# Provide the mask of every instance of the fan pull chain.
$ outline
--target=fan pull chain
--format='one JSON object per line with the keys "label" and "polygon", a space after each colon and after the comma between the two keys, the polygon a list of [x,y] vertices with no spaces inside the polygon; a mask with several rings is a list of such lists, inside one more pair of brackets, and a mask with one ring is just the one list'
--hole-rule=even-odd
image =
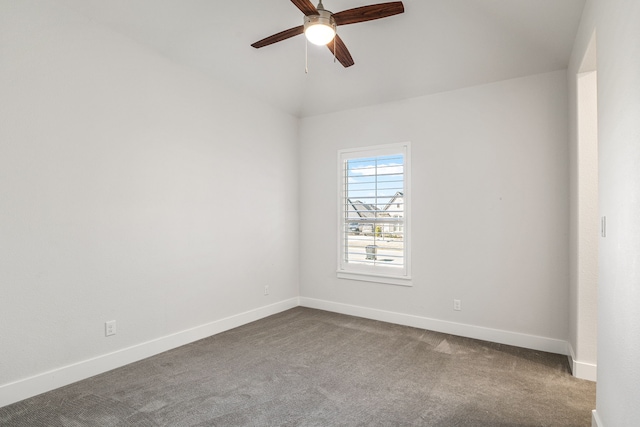
{"label": "fan pull chain", "polygon": [[305,74],[308,74],[308,41],[305,36]]}

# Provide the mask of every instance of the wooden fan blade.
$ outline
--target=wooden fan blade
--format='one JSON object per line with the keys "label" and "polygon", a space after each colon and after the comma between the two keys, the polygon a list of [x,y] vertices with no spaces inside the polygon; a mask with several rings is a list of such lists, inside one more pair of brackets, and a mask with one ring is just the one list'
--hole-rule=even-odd
{"label": "wooden fan blade", "polygon": [[310,0],[291,0],[294,5],[306,16],[313,15],[317,15],[319,14],[316,8]]}
{"label": "wooden fan blade", "polygon": [[382,3],[373,5],[365,6],[347,10],[333,14],[333,17],[337,25],[345,25],[374,20],[400,14],[404,12],[404,7],[401,1],[396,2]]}
{"label": "wooden fan blade", "polygon": [[302,25],[278,33],[263,39],[252,44],[251,46],[255,48],[259,48],[278,42],[282,41],[287,39],[304,33],[304,26]]}
{"label": "wooden fan blade", "polygon": [[346,46],[340,37],[336,34],[333,40],[326,45],[333,54],[334,54],[336,58],[345,68],[354,65],[354,61],[351,55]]}

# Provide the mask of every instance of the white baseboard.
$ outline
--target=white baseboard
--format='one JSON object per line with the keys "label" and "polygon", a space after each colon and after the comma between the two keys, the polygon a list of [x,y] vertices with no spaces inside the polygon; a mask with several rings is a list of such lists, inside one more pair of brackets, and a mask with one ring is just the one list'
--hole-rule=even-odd
{"label": "white baseboard", "polygon": [[46,372],[8,384],[0,385],[0,407],[8,405],[22,400],[90,377],[143,359],[240,326],[295,307],[299,305],[298,297],[283,301],[235,315],[150,341]]}
{"label": "white baseboard", "polygon": [[600,419],[598,415],[596,410],[593,410],[592,413],[592,427],[604,427],[604,425]]}
{"label": "white baseboard", "polygon": [[562,340],[518,333],[440,320],[424,317],[357,306],[310,298],[300,297],[301,306],[382,321],[460,336],[498,343],[547,352],[566,355],[568,343]]}
{"label": "white baseboard", "polygon": [[573,376],[580,379],[583,379],[595,382],[597,381],[597,365],[591,363],[583,362],[576,360],[575,352],[571,344],[567,343],[567,352]]}
{"label": "white baseboard", "polygon": [[577,378],[591,381],[596,382],[597,380],[597,365],[583,362],[575,361],[574,359],[573,364],[573,375]]}

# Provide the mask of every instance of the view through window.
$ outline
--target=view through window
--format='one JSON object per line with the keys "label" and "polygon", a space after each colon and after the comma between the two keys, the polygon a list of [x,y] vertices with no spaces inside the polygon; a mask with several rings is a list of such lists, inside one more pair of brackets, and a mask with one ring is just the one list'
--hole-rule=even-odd
{"label": "view through window", "polygon": [[396,145],[390,147],[341,152],[342,183],[341,200],[341,268],[347,271],[354,267],[389,275],[406,276],[407,272],[407,228],[406,189],[407,145]]}

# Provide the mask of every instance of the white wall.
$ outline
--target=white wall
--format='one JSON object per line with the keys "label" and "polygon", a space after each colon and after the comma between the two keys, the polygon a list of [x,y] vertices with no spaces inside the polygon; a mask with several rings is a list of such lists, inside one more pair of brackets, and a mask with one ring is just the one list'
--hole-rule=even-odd
{"label": "white wall", "polygon": [[570,306],[570,339],[573,374],[578,377],[595,381],[597,376],[597,294],[598,272],[598,243],[600,235],[600,222],[598,210],[598,165],[596,40],[594,33],[581,57],[575,56],[568,71],[570,100],[571,220],[570,251],[571,255]]}
{"label": "white wall", "polygon": [[607,217],[607,236],[600,239],[599,254],[598,311],[598,374],[596,423],[601,427],[636,426],[640,417],[640,388],[640,364],[637,359],[640,352],[640,312],[637,307],[640,297],[640,122],[640,34],[640,3],[636,0],[589,0],[575,44],[574,58],[583,56],[592,33],[597,33],[599,178],[600,214]]}
{"label": "white wall", "polygon": [[[297,119],[234,93],[196,73],[173,64],[122,37],[44,1],[0,1],[0,397],[0,406],[73,380],[233,324],[228,318],[249,312],[241,321],[267,314],[298,302]],[[137,349],[124,358],[97,366],[95,359],[151,343],[148,351]],[[164,345],[153,341],[219,321],[225,324],[189,333]],[[117,320],[117,336],[104,337],[104,321]],[[263,285],[270,285],[270,295],[263,296]],[[77,366],[95,363],[83,371]]]}
{"label": "white wall", "polygon": [[[424,326],[439,330],[564,353],[569,332],[568,297],[569,264],[568,231],[569,206],[567,81],[565,71],[559,71],[398,102],[308,118],[301,121],[301,197],[301,295],[303,304]],[[337,149],[390,143],[412,141],[413,288],[336,279]],[[462,299],[462,312],[453,312],[453,298]]]}

